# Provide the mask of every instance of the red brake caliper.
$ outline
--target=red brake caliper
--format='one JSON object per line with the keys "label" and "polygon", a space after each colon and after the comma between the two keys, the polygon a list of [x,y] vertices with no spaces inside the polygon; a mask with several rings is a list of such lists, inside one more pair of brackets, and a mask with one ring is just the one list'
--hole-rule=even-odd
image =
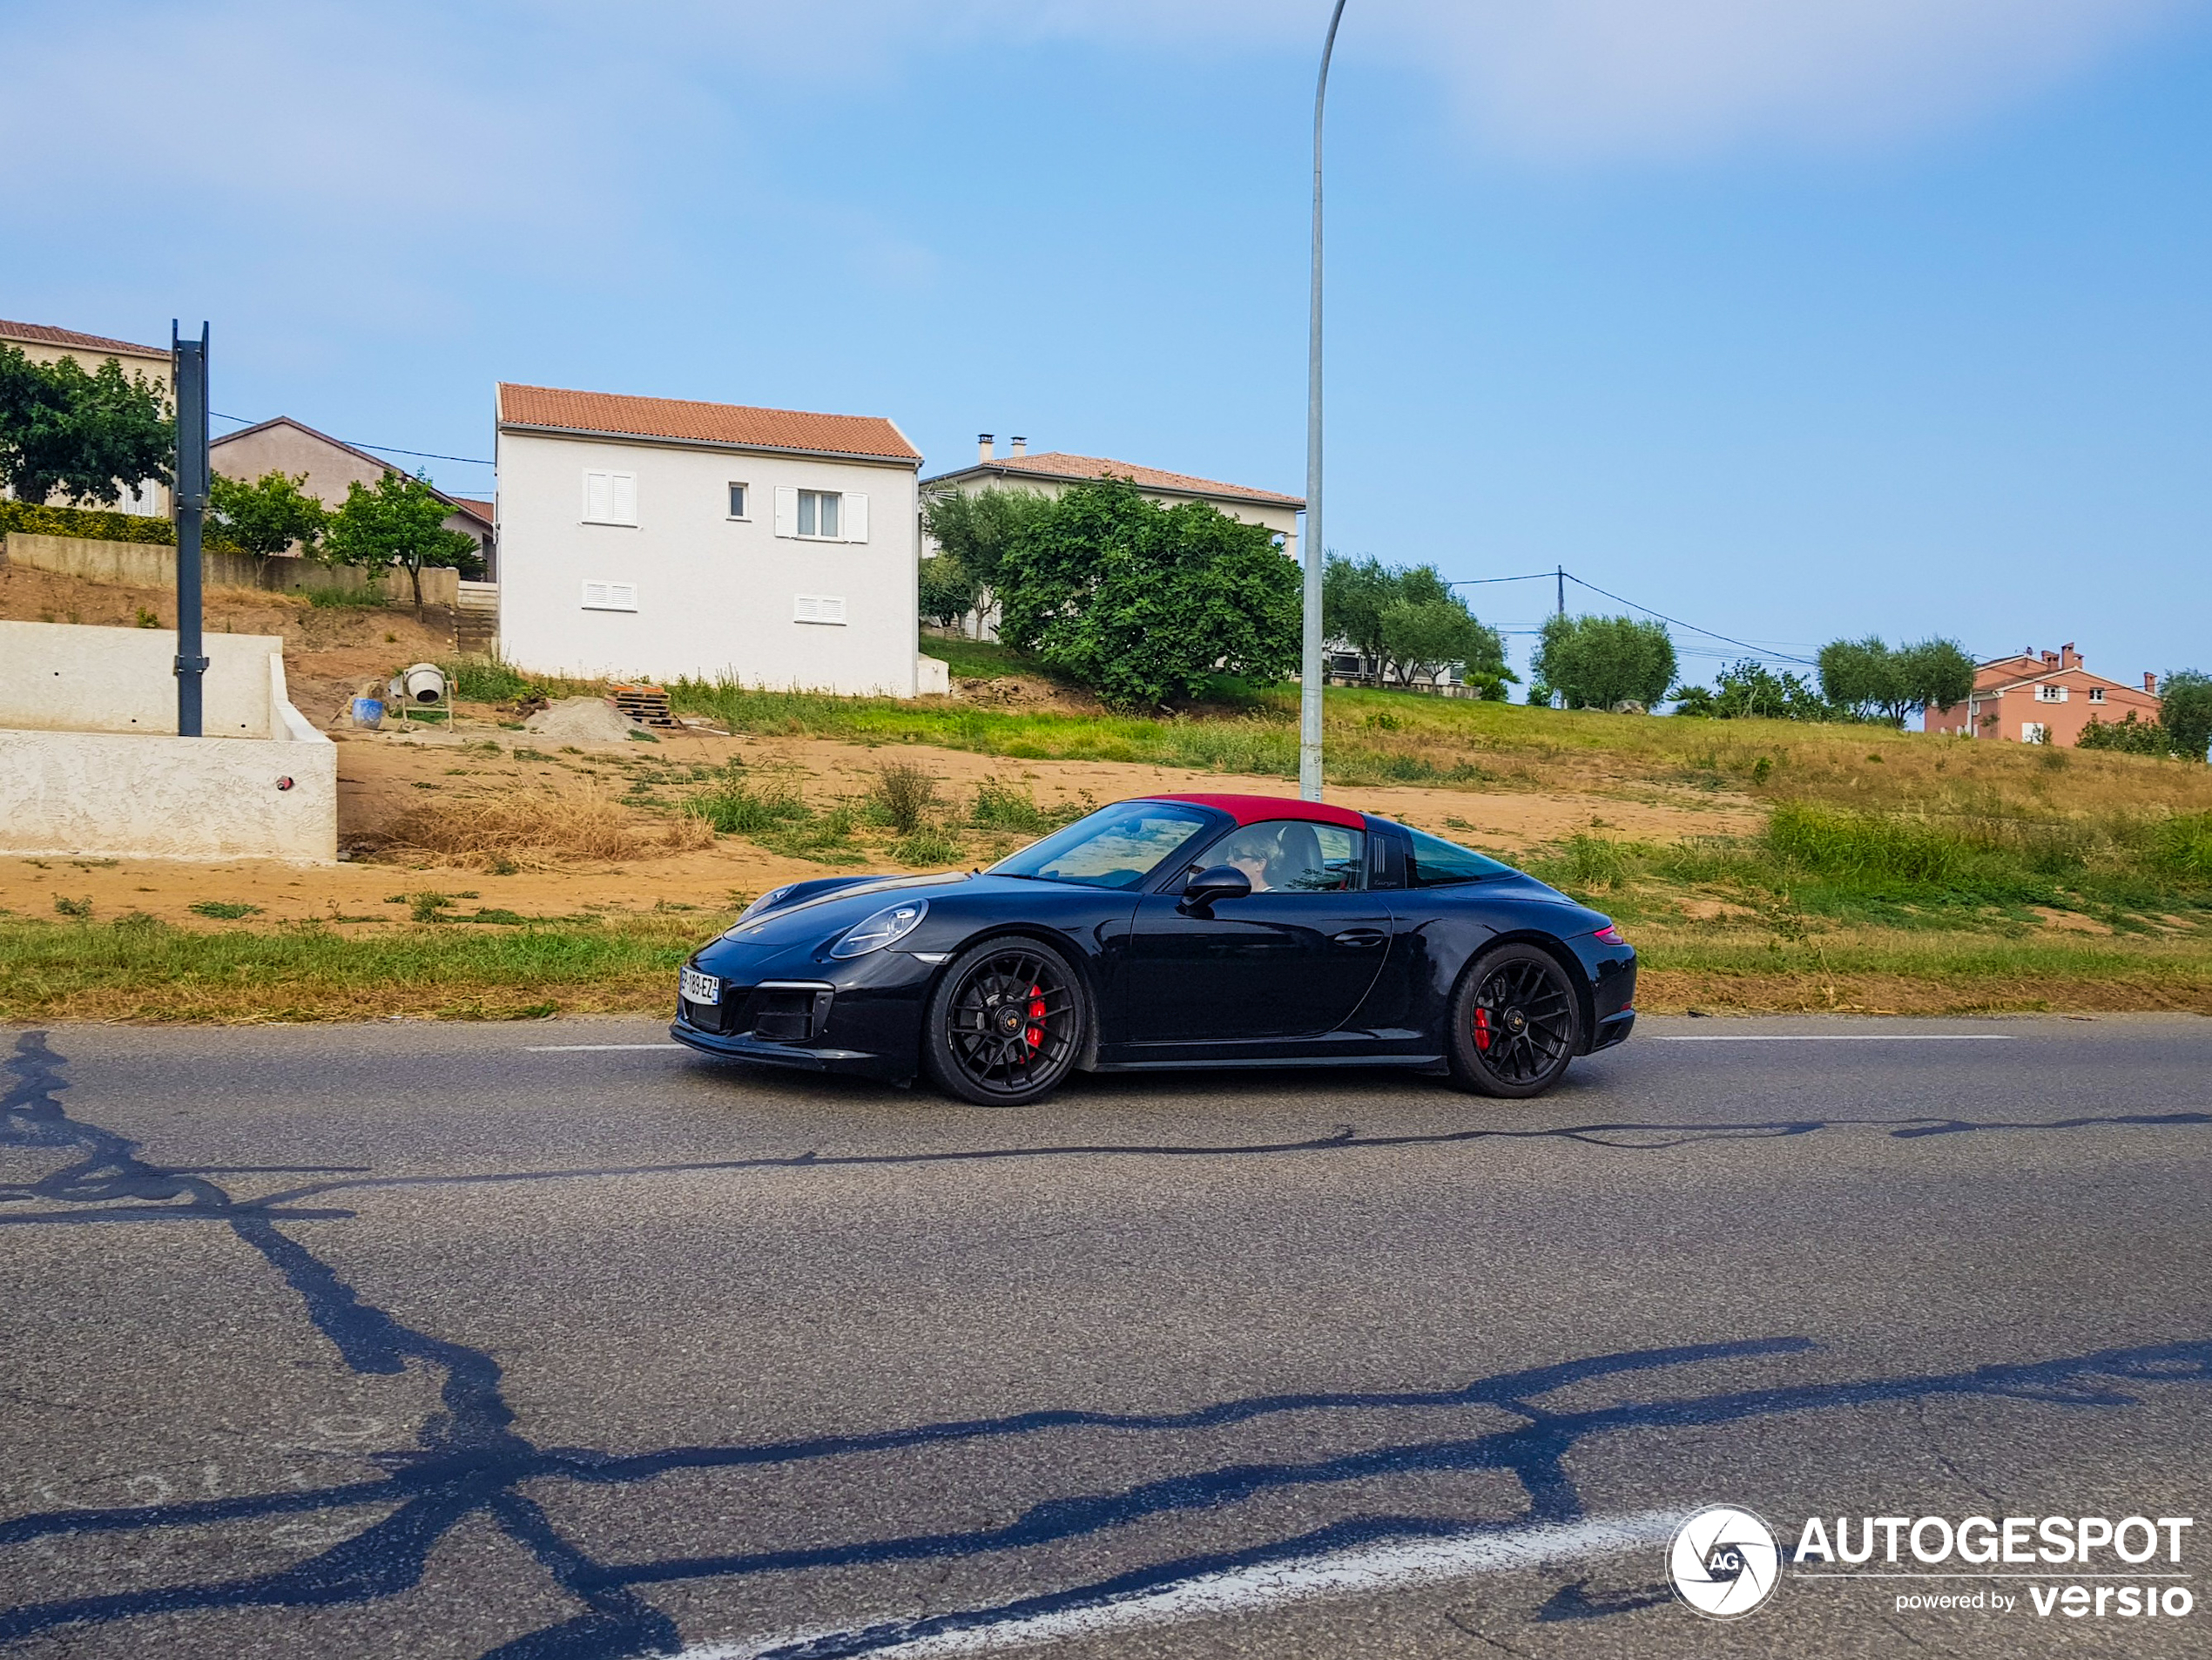
{"label": "red brake caliper", "polygon": [[1487,1051],[1492,1042],[1492,1034],[1486,1009],[1479,1007],[1474,1010],[1474,1042],[1479,1050]]}
{"label": "red brake caliper", "polygon": [[[1031,1022],[1043,1021],[1048,1012],[1040,986],[1033,984],[1029,990],[1030,1000],[1027,1012]],[[1025,1033],[1026,1041],[1029,1048],[1034,1050],[1041,1046],[1044,1034],[1042,1027],[1034,1024],[1028,1027]]]}

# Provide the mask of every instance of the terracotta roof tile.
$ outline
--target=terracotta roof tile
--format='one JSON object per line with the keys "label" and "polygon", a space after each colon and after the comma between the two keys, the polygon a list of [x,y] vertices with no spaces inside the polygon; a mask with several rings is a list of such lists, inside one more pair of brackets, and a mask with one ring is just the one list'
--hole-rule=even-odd
{"label": "terracotta roof tile", "polygon": [[487,523],[494,523],[495,509],[494,503],[489,501],[450,496],[449,500],[457,507],[473,514]]}
{"label": "terracotta roof tile", "polygon": [[171,355],[168,348],[152,347],[42,325],[0,321],[0,340],[61,348],[71,348],[111,354],[126,354],[165,358]]}
{"label": "terracotta roof tile", "polygon": [[624,435],[755,448],[882,458],[918,463],[921,458],[892,422],[884,418],[811,413],[698,402],[569,390],[502,383],[497,388],[501,425]]}
{"label": "terracotta roof tile", "polygon": [[1138,489],[1171,491],[1303,509],[1303,498],[1113,460],[1055,451],[1027,455],[995,457],[988,462],[980,462],[946,477],[979,472],[1077,480],[1109,476],[1130,480]]}

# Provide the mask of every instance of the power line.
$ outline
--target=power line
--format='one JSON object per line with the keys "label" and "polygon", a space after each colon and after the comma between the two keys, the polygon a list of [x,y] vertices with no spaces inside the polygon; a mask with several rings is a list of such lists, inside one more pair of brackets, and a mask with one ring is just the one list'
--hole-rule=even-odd
{"label": "power line", "polygon": [[[416,458],[436,459],[487,467],[496,467],[496,462],[478,458],[464,457],[433,452],[420,452],[397,447],[384,446],[356,441],[341,439],[338,441],[357,449],[384,454],[396,454]],[[239,422],[241,426],[257,424],[246,419],[210,411],[219,419]]]}
{"label": "power line", "polygon": [[1553,580],[1557,572],[1539,572],[1525,576],[1472,579],[1464,579],[1446,584],[1446,586],[1474,585],[1484,584],[1507,583],[1533,580]]}
{"label": "power line", "polygon": [[1781,652],[1770,652],[1747,642],[1681,621],[1602,589],[1568,572],[1567,577],[1586,589],[1677,627],[1739,647],[1743,650],[1795,662],[1805,666],[1817,667],[1816,661]]}

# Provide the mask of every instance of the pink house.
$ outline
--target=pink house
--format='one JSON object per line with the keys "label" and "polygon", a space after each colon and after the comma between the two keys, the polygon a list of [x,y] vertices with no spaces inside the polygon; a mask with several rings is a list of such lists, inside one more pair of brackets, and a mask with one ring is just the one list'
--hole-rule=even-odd
{"label": "pink house", "polygon": [[2073,643],[2056,651],[2029,650],[1979,665],[1974,689],[1968,700],[1944,712],[1931,707],[1924,717],[1925,731],[2072,746],[2092,719],[2115,725],[2132,711],[2139,723],[2158,720],[2161,709],[2155,675],[2146,671],[2138,688],[2087,672]]}

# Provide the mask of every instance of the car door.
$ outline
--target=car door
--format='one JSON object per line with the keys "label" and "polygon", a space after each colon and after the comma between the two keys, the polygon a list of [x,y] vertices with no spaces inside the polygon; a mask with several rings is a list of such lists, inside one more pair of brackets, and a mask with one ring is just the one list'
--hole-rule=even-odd
{"label": "car door", "polygon": [[1254,881],[1249,897],[1217,901],[1204,914],[1181,909],[1180,889],[1145,895],[1132,922],[1127,1002],[1130,1038],[1138,1043],[1183,1043],[1294,1037],[1330,1032],[1349,1020],[1373,983],[1389,949],[1393,919],[1383,896],[1367,891],[1365,832],[1333,825],[1287,820],[1238,827],[1190,860],[1184,875],[1218,864],[1233,864]]}

